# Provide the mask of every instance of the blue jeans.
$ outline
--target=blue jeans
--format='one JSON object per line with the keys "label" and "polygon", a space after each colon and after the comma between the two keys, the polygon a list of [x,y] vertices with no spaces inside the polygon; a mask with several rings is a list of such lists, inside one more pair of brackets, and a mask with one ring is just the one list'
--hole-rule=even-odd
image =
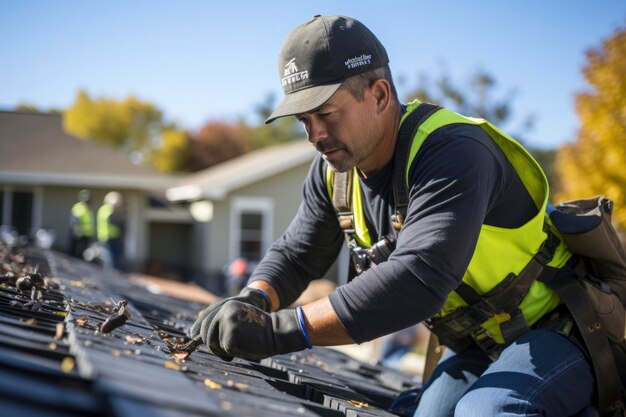
{"label": "blue jeans", "polygon": [[560,417],[593,415],[592,403],[595,383],[591,366],[582,350],[565,336],[545,329],[529,330],[501,352],[499,359],[493,362],[477,347],[470,348],[458,354],[448,350],[435,369],[432,377],[424,387],[414,417],[456,416],[461,417],[526,416],[547,416]]}

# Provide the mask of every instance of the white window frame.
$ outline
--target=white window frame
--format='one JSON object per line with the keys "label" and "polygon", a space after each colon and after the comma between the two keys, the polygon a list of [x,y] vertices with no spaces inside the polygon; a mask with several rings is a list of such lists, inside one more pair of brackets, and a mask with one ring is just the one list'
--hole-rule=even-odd
{"label": "white window frame", "polygon": [[241,256],[240,247],[241,237],[241,215],[244,213],[256,213],[261,214],[262,218],[261,249],[261,259],[273,241],[274,215],[274,199],[267,197],[247,197],[241,196],[232,198],[230,206],[230,211],[229,234],[230,238],[229,251],[229,260],[231,261]]}

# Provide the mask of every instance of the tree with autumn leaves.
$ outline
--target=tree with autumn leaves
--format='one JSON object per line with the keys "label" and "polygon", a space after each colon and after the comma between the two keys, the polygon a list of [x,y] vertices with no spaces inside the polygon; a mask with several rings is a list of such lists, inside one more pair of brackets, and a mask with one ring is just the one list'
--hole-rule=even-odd
{"label": "tree with autumn leaves", "polygon": [[132,161],[145,163],[162,172],[192,172],[207,168],[238,156],[252,150],[300,138],[305,135],[294,119],[287,118],[270,126],[264,124],[265,114],[272,105],[272,97],[257,109],[260,120],[259,126],[250,126],[242,121],[232,123],[218,120],[207,121],[200,129],[193,131],[180,129],[173,123],[165,121],[162,111],[151,103],[139,100],[132,95],[121,101],[109,98],[91,98],[87,92],[80,90],[77,95],[74,103],[64,113],[64,127],[67,132],[85,140],[89,140],[110,146],[122,152],[127,153]]}
{"label": "tree with autumn leaves", "polygon": [[93,141],[109,146],[128,154],[131,160],[138,163],[145,162],[161,171],[170,172],[181,171],[186,162],[187,148],[187,135],[184,131],[177,129],[175,125],[164,120],[162,111],[151,103],[139,100],[132,95],[121,101],[109,98],[91,98],[87,92],[80,90],[77,94],[74,104],[64,112],[63,124],[66,131],[82,139]]}
{"label": "tree with autumn leaves", "polygon": [[576,95],[575,105],[580,121],[580,128],[576,141],[561,147],[557,153],[556,168],[558,176],[556,202],[593,196],[602,194],[614,200],[617,206],[612,218],[619,229],[626,230],[626,27],[615,31],[613,35],[604,41],[600,47],[587,52],[587,63],[583,70],[584,76],[590,86],[589,90]]}
{"label": "tree with autumn leaves", "polygon": [[130,153],[135,152],[142,154],[148,153],[156,144],[159,134],[163,127],[163,119],[162,112],[154,105],[131,96],[122,101],[106,98],[92,99],[87,92],[80,90],[77,95],[74,104],[65,111],[63,121],[65,129],[81,138],[95,141]]}

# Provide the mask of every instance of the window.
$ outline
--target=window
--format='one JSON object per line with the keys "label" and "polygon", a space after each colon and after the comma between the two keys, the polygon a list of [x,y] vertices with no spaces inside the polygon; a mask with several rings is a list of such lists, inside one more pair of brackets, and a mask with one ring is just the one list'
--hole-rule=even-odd
{"label": "window", "polygon": [[262,223],[263,219],[262,213],[242,212],[240,216],[241,227],[239,245],[239,250],[240,256],[252,261],[259,261],[262,255],[263,227]]}
{"label": "window", "polygon": [[28,235],[32,227],[33,201],[33,192],[18,191],[14,191],[12,197],[11,224],[20,235]]}
{"label": "window", "polygon": [[273,201],[268,198],[239,197],[232,199],[231,212],[231,227],[230,260],[242,257],[252,262],[259,262],[270,245],[272,240],[273,216]]}
{"label": "window", "polygon": [[33,189],[24,188],[14,189],[13,186],[6,185],[0,188],[0,223],[4,225],[12,226],[16,232],[22,235],[28,235],[33,227],[39,227],[41,213],[37,213],[36,206],[37,202],[41,203],[41,191],[36,187]]}

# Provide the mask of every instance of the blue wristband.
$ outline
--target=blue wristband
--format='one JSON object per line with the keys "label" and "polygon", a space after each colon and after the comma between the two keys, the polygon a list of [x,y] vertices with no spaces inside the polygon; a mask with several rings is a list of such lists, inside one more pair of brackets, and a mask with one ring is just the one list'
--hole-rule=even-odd
{"label": "blue wristband", "polygon": [[312,346],[306,328],[304,317],[301,306],[297,306],[296,308],[296,312],[298,320],[299,327],[305,341],[306,347],[311,350]]}
{"label": "blue wristband", "polygon": [[268,304],[269,309],[271,312],[272,306],[271,300],[269,297],[264,291],[258,288],[248,287],[255,291],[261,294],[266,300]]}

